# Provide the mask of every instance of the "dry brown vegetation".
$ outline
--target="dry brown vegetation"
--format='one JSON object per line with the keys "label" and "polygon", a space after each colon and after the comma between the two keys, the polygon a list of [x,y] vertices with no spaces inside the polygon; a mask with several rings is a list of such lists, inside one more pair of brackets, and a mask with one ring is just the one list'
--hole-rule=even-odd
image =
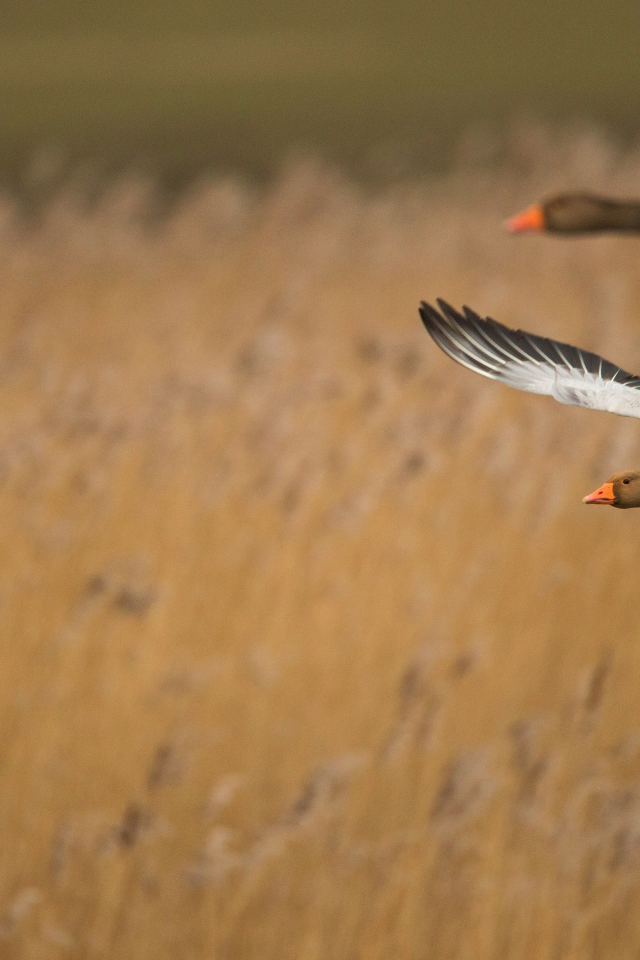
{"label": "dry brown vegetation", "polygon": [[614,237],[571,241],[504,236],[499,220],[551,188],[581,185],[638,194],[640,155],[619,155],[594,135],[552,143],[532,132],[518,135],[505,170],[484,170],[465,161],[445,180],[407,183],[370,195],[320,166],[295,163],[263,194],[234,183],[202,183],[158,222],[144,183],[123,180],[87,209],[77,184],[59,193],[34,225],[6,201],[0,227],[0,665],[1,767],[0,955],[12,958],[244,958],[308,960],[637,958],[640,947],[640,596],[640,512],[583,507],[581,497],[616,469],[640,466],[640,424],[507,390],[451,364],[426,337],[417,318],[418,300],[440,295],[516,325],[579,343],[635,370],[640,368],[640,240]]}

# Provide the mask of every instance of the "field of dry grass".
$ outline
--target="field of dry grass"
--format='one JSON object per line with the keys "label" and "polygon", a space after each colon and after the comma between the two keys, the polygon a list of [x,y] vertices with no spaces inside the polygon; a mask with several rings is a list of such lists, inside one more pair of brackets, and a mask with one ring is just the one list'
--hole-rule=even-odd
{"label": "field of dry grass", "polygon": [[637,957],[640,949],[640,595],[640,512],[583,507],[581,497],[616,469],[640,466],[639,423],[572,408],[490,383],[450,363],[427,338],[417,317],[418,300],[442,295],[507,322],[578,343],[636,370],[640,367],[640,242],[629,237],[565,241],[505,236],[499,220],[550,189],[580,185],[637,195],[640,155],[618,155],[594,135],[551,143],[536,131],[519,134],[505,170],[485,170],[464,160],[443,180],[405,183],[372,195],[313,163],[292,164],[264,194],[230,181],[201,183],[159,221],[146,184],[122,180],[87,209],[78,185],[60,191],[35,222],[27,223],[7,199],[0,209],[0,759],[0,953],[1,957],[220,960],[551,960]]}

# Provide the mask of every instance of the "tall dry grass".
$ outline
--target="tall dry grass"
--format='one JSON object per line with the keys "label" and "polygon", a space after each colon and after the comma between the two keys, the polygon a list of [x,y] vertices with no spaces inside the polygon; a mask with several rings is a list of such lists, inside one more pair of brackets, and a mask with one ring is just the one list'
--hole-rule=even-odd
{"label": "tall dry grass", "polygon": [[640,667],[638,574],[640,513],[585,508],[580,498],[615,469],[640,466],[640,425],[507,390],[455,366],[426,338],[417,316],[418,300],[441,295],[511,323],[576,342],[636,370],[640,367],[640,277],[638,240],[612,237],[571,242],[508,238],[499,220],[550,188],[581,185],[637,194],[640,155],[620,155],[594,135],[551,142],[531,132],[516,139],[510,165],[493,172],[466,160],[445,180],[407,183],[371,195],[314,164],[293,164],[265,194],[232,183],[203,183],[158,221],[144,183],[122,181],[87,208],[77,185],[65,189],[31,224],[6,200],[0,230],[0,668],[1,764],[0,953],[9,958],[247,958],[304,960],[637,958],[640,945]]}

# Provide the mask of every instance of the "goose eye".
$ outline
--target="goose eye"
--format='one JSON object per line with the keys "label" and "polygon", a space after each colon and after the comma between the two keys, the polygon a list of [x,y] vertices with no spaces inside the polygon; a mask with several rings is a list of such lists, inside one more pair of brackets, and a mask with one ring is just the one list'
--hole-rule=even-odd
{"label": "goose eye", "polygon": [[628,484],[630,483],[630,479],[629,478],[625,478],[623,481],[623,484]]}

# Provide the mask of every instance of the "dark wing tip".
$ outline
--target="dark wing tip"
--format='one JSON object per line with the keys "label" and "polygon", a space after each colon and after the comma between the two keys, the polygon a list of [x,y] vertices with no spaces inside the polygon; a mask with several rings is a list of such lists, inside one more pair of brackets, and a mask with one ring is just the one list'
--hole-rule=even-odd
{"label": "dark wing tip", "polygon": [[476,312],[466,305],[463,305],[462,309],[465,319],[472,323],[479,323],[482,325],[484,322],[483,318],[479,316]]}
{"label": "dark wing tip", "polygon": [[430,304],[424,301],[421,301],[419,311],[423,324],[429,333],[434,326],[442,325],[442,319],[438,311]]}
{"label": "dark wing tip", "polygon": [[442,314],[446,317],[452,316],[457,317],[461,316],[458,313],[448,302],[441,298],[437,298],[436,301],[439,307]]}
{"label": "dark wing tip", "polygon": [[459,333],[463,331],[471,315],[478,317],[472,311],[466,312],[464,317],[447,302],[441,298],[435,298],[439,309],[424,301],[421,302],[419,310],[423,323],[427,331],[441,347],[443,342],[435,335],[444,331],[449,338],[453,334],[454,342],[459,340]]}

